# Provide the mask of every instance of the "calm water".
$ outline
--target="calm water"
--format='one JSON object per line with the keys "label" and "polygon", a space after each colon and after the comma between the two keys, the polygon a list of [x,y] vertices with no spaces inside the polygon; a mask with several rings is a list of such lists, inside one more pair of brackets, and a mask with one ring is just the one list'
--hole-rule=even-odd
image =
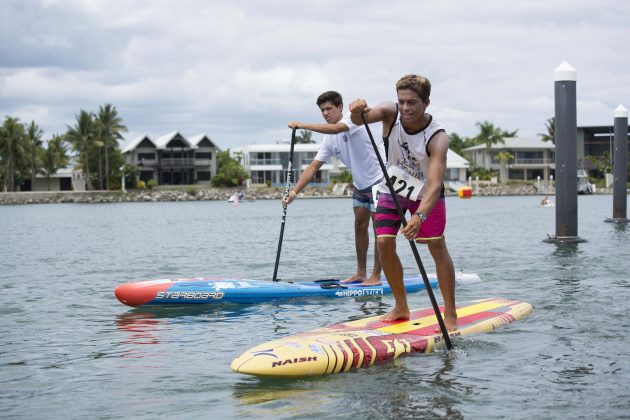
{"label": "calm water", "polygon": [[[448,198],[447,241],[457,268],[480,274],[483,284],[458,288],[458,301],[494,296],[516,298],[534,304],[532,316],[495,332],[455,341],[455,351],[407,357],[390,363],[333,376],[294,380],[264,380],[232,373],[228,365],[242,350],[268,340],[331,323],[384,313],[392,303],[391,297],[167,309],[132,309],[118,303],[112,290],[122,282],[166,276],[236,276],[265,279],[272,277],[282,209],[277,201],[260,201],[233,206],[223,202],[29,205],[0,207],[0,418],[242,418],[410,417],[455,418],[525,418],[628,417],[630,407],[630,324],[627,314],[630,294],[630,229],[602,222],[612,215],[612,196],[579,196],[579,235],[590,241],[573,247],[541,243],[548,233],[555,233],[555,209],[538,207],[540,197]],[[279,278],[301,280],[352,274],[355,267],[351,203],[348,199],[299,200],[289,208]],[[408,243],[399,240],[399,249],[405,268],[417,271]],[[430,306],[426,292],[409,296],[412,308]],[[428,271],[435,270],[425,247],[420,250]]]}

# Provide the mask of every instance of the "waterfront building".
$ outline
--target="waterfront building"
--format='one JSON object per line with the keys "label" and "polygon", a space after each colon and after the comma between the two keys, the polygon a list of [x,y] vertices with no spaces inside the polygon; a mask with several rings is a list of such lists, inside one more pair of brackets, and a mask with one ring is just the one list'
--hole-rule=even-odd
{"label": "waterfront building", "polygon": [[32,191],[36,192],[51,191],[85,191],[85,181],[83,173],[79,170],[73,169],[74,165],[63,168],[60,169],[49,177],[43,174],[37,174],[33,182],[29,179],[25,184],[20,187],[19,191]]}
{"label": "waterfront building", "polygon": [[139,171],[138,179],[147,182],[154,178],[158,185],[177,185],[186,184],[209,183],[216,174],[216,152],[220,150],[206,134],[200,134],[189,138],[185,137],[177,131],[173,131],[154,140],[146,134],[138,137],[127,143],[122,150],[126,164],[134,165]]}
{"label": "waterfront building", "polygon": [[[607,155],[610,161],[611,167],[614,161],[614,126],[589,126],[577,127],[577,145],[578,167],[589,170],[596,169],[594,164],[587,157],[603,157]],[[630,147],[630,134],[628,137],[628,144]],[[630,132],[630,126],[628,131]]]}
{"label": "waterfront building", "polygon": [[[470,157],[475,166],[491,170],[501,171],[503,163],[507,172],[507,179],[534,180],[538,177],[545,180],[555,173],[555,147],[553,143],[549,142],[545,142],[539,138],[505,138],[505,144],[494,144],[488,149],[486,145],[482,144],[463,149]],[[501,162],[499,153],[506,152],[510,154],[511,158],[505,162]]]}
{"label": "waterfront building", "polygon": [[[250,176],[250,185],[263,185],[282,186],[285,182],[285,175],[289,160],[290,148],[290,142],[283,142],[274,144],[253,144],[231,150],[231,156],[239,160]],[[307,144],[299,143],[294,145],[292,180],[296,181],[304,170],[312,161],[316,155],[319,145],[314,143]],[[466,172],[469,167],[469,162],[450,149],[447,156],[447,171],[445,179],[451,181],[466,181]],[[347,169],[345,165],[334,157],[330,162],[325,163],[316,174],[311,186],[325,186],[330,184],[335,176],[339,175],[343,169]]]}

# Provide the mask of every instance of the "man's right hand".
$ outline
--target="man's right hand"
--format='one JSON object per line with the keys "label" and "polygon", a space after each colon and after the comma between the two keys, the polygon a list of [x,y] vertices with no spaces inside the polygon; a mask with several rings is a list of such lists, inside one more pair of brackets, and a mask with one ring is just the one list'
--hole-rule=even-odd
{"label": "man's right hand", "polygon": [[295,199],[297,196],[297,194],[292,190],[291,190],[288,195],[283,197],[281,200],[282,206],[285,207],[292,203]]}
{"label": "man's right hand", "polygon": [[288,126],[289,128],[294,129],[299,129],[300,124],[296,121],[289,121]]}
{"label": "man's right hand", "polygon": [[365,99],[357,99],[353,101],[349,104],[349,109],[352,114],[361,114],[365,112],[369,112],[371,110],[370,109]]}

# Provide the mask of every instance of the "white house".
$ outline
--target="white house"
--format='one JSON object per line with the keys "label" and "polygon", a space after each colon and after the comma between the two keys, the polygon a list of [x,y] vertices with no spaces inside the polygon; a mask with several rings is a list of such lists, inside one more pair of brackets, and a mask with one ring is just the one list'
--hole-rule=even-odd
{"label": "white house", "polygon": [[[285,179],[285,172],[288,167],[290,148],[290,142],[285,142],[274,144],[253,144],[231,150],[232,157],[238,158],[250,176],[251,184],[264,184],[269,181],[271,185],[278,186],[284,185]],[[294,144],[294,150],[292,180],[297,180],[302,171],[308,166],[316,155],[319,144]],[[469,166],[468,161],[449,149],[447,157],[447,165],[446,180],[466,181],[466,171]],[[318,172],[310,185],[329,185],[334,177],[347,167],[334,157],[330,163],[325,163]]]}
{"label": "white house", "polygon": [[550,175],[553,175],[555,170],[555,147],[553,143],[543,141],[539,138],[534,139],[528,138],[507,138],[504,145],[500,143],[494,145],[488,150],[485,144],[478,145],[464,149],[470,156],[473,163],[478,167],[483,167],[487,169],[501,170],[501,162],[497,155],[502,152],[507,152],[513,157],[506,162],[508,179],[534,180],[539,176],[543,179],[548,180]]}

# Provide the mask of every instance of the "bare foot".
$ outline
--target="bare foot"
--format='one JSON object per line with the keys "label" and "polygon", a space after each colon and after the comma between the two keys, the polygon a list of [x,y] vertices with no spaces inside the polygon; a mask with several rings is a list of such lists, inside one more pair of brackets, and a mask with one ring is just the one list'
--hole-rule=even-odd
{"label": "bare foot", "polygon": [[362,286],[378,286],[382,284],[382,282],[380,276],[376,275],[373,274],[373,275],[362,283]]}
{"label": "bare foot", "polygon": [[356,274],[354,275],[349,277],[345,279],[340,282],[341,284],[356,283],[361,282],[361,283],[366,281],[366,277],[363,275]]}
{"label": "bare foot", "polygon": [[444,317],[444,321],[446,329],[450,332],[458,330],[457,329],[457,316],[456,314],[454,315],[445,315]]}
{"label": "bare foot", "polygon": [[382,282],[378,281],[380,282],[372,283],[368,283],[368,281],[366,281],[364,282],[359,284],[356,286],[365,287],[378,287],[382,286]]}
{"label": "bare foot", "polygon": [[[446,328],[448,332],[453,332],[457,330],[457,316],[455,313],[454,315],[450,314],[448,315],[444,314],[443,316],[443,320]],[[440,329],[439,325],[435,328],[434,332],[437,333],[441,333],[441,329]]]}
{"label": "bare foot", "polygon": [[408,308],[404,308],[400,309],[398,307],[394,307],[394,309],[382,317],[382,321],[390,322],[398,320],[408,320],[410,316],[410,312],[409,312]]}

